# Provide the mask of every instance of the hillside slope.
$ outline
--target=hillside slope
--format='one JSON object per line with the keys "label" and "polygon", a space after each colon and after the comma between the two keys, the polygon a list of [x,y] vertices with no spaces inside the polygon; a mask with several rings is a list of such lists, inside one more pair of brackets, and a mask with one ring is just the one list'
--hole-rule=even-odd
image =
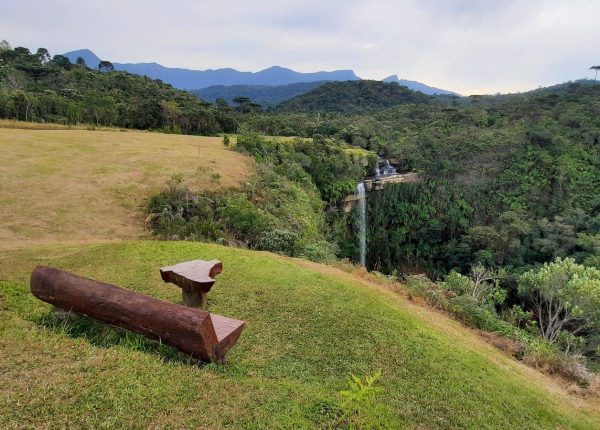
{"label": "hillside slope", "polygon": [[215,186],[210,180],[211,175],[218,174],[221,187],[236,185],[246,177],[252,165],[250,158],[224,148],[221,138],[188,136],[138,132],[67,130],[31,130],[0,128],[0,149],[3,159],[0,169],[0,249],[28,244],[137,238],[145,235],[142,206],[148,197],[160,191],[172,174],[181,174],[187,182],[199,189]]}
{"label": "hillside slope", "polygon": [[[570,398],[550,380],[502,355],[455,322],[415,307],[388,290],[359,280],[339,270],[267,254],[198,243],[154,241],[69,247],[49,247],[18,251],[0,256],[0,306],[5,310],[0,317],[0,427],[44,427],[50,421],[57,427],[90,428],[294,428],[316,428],[328,421],[325,413],[339,401],[338,391],[344,389],[349,374],[366,375],[382,369],[381,387],[384,391],[377,397],[382,428],[444,429],[459,428],[486,429],[594,429],[600,425],[597,413],[584,408],[584,403]],[[246,320],[247,327],[237,346],[232,349],[226,365],[195,365],[172,349],[99,324],[84,322],[65,324],[48,317],[50,306],[34,299],[28,291],[28,273],[35,264],[49,264],[175,302],[180,300],[179,288],[161,282],[158,270],[162,265],[194,258],[218,258],[224,262],[224,271],[209,297],[211,311]]]}
{"label": "hillside slope", "polygon": [[[266,253],[192,242],[144,241],[117,241],[140,236],[143,220],[135,208],[173,173],[182,173],[194,187],[215,186],[204,181],[213,173],[220,173],[222,184],[234,185],[245,178],[251,165],[247,158],[223,148],[219,139],[146,133],[109,131],[0,129],[0,148],[7,160],[0,170],[1,243],[0,262],[0,428],[82,428],[153,428],[268,429],[329,428],[350,372],[363,377],[382,370],[377,416],[382,428],[437,429],[594,429],[600,427],[600,404],[574,397],[552,380],[500,353],[469,330],[440,314],[412,304],[399,295],[362,277],[330,267]],[[180,302],[180,289],[162,282],[157,269],[167,264],[197,258],[222,260],[225,268],[209,297],[210,311],[247,321],[247,328],[224,364],[201,365],[165,345],[82,318],[68,324],[52,317],[51,307],[35,299],[29,292],[28,279],[35,264],[47,264],[174,302]]]}
{"label": "hillside slope", "polygon": [[386,83],[378,81],[359,81],[333,82],[324,84],[306,93],[282,102],[277,108],[282,111],[309,111],[353,113],[361,113],[403,104],[416,103],[427,103],[431,102],[431,97],[421,93],[412,91],[395,83]]}
{"label": "hillside slope", "polygon": [[277,85],[273,86],[267,85],[235,85],[227,86],[223,85],[213,86],[201,89],[191,90],[189,92],[206,101],[214,103],[217,98],[222,98],[231,104],[236,97],[248,97],[254,102],[259,104],[265,107],[277,105],[283,101],[305,93],[325,83],[319,80],[318,82],[303,82],[284,85]]}

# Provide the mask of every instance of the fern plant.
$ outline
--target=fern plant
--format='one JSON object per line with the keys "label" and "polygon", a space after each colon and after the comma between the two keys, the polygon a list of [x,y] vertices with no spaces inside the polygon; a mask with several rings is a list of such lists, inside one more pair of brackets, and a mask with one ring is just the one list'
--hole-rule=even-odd
{"label": "fern plant", "polygon": [[377,371],[375,374],[365,376],[363,380],[352,373],[348,382],[348,389],[338,392],[343,399],[340,405],[343,412],[339,423],[343,428],[358,429],[363,429],[383,428],[386,419],[384,414],[375,401],[376,395],[383,392],[382,388],[375,385],[377,381],[381,378],[381,371]]}

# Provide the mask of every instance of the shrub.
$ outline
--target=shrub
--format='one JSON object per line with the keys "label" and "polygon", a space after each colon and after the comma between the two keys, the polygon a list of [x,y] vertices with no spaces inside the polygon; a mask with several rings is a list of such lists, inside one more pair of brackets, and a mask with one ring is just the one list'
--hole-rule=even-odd
{"label": "shrub", "polygon": [[322,193],[323,199],[331,203],[337,203],[346,197],[354,193],[357,185],[357,180],[348,179],[346,180],[340,180],[323,186],[321,191]]}
{"label": "shrub", "polygon": [[298,252],[298,234],[287,230],[277,230],[266,231],[259,237],[256,249],[285,254],[291,256],[296,256]]}
{"label": "shrub", "polygon": [[272,223],[271,217],[264,211],[254,205],[243,196],[235,196],[224,199],[223,206],[219,208],[219,214],[222,218],[227,228],[234,236],[238,240],[242,241],[247,245],[252,246],[256,244],[258,237],[271,227]]}
{"label": "shrub", "polygon": [[244,135],[240,135],[237,139],[236,150],[250,155],[254,157],[259,160],[267,159],[271,151],[270,144],[267,140],[262,138],[256,134],[246,134]]}
{"label": "shrub", "polygon": [[559,351],[556,345],[550,343],[542,339],[535,339],[527,344],[524,350],[523,361],[530,366],[542,369],[550,367],[550,364],[554,362],[557,358]]}
{"label": "shrub", "polygon": [[362,379],[352,374],[348,382],[348,389],[340,391],[340,395],[342,399],[340,406],[343,413],[341,419],[334,428],[366,429],[382,429],[389,428],[389,420],[387,414],[387,410],[376,402],[376,396],[383,392],[383,388],[376,386],[376,382],[382,377],[380,371]]}
{"label": "shrub", "polygon": [[425,299],[428,304],[439,309],[446,309],[448,305],[448,298],[447,291],[442,287],[434,283],[424,275],[411,275],[407,277],[406,284],[410,296],[420,297]]}
{"label": "shrub", "polygon": [[163,239],[172,240],[182,239],[185,237],[186,221],[182,215],[182,211],[170,205],[166,205],[159,212],[151,212],[146,220],[154,234]]}
{"label": "shrub", "polygon": [[303,246],[299,253],[299,256],[315,262],[333,262],[336,258],[335,249],[334,245],[328,242],[324,241],[320,241],[316,243],[311,243]]}
{"label": "shrub", "polygon": [[503,320],[516,327],[525,329],[530,330],[535,329],[536,324],[533,319],[533,315],[531,311],[526,311],[521,307],[517,305],[513,305],[512,307],[507,309],[503,310],[501,316]]}
{"label": "shrub", "polygon": [[161,193],[151,198],[148,204],[148,211],[147,224],[154,234],[161,238],[173,240],[191,239],[196,240],[214,240],[224,236],[223,226],[215,216],[216,197],[210,197],[206,195],[198,195],[190,191],[183,183],[181,175],[173,175],[167,183],[167,188]]}
{"label": "shrub", "polygon": [[477,264],[471,270],[468,277],[453,271],[444,278],[444,286],[458,295],[467,295],[471,297],[481,306],[487,305],[492,306],[503,303],[506,297],[506,290],[502,289],[499,284],[499,280],[502,276],[502,273],[486,269],[482,264]]}
{"label": "shrub", "polygon": [[481,306],[476,299],[469,295],[461,295],[450,299],[449,302],[449,310],[462,322],[470,326],[488,331],[495,332],[502,331],[506,328],[501,326],[501,320],[488,308]]}
{"label": "shrub", "polygon": [[583,361],[583,357],[562,352],[556,345],[542,339],[538,339],[530,342],[526,345],[524,353],[523,360],[526,364],[552,374],[557,374],[577,383],[579,385],[585,387],[589,386],[594,379],[594,374],[588,370]]}

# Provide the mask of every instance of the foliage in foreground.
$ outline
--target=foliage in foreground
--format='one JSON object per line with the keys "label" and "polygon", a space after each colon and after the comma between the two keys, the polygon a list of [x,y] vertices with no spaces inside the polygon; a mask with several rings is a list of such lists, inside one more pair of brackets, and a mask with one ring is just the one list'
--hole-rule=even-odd
{"label": "foliage in foreground", "polygon": [[546,341],[553,342],[563,342],[567,351],[585,346],[586,352],[600,352],[598,340],[600,336],[600,269],[578,265],[572,258],[562,259],[558,258],[550,263],[546,263],[540,268],[526,272],[519,279],[519,293],[529,300],[537,318],[541,334]]}

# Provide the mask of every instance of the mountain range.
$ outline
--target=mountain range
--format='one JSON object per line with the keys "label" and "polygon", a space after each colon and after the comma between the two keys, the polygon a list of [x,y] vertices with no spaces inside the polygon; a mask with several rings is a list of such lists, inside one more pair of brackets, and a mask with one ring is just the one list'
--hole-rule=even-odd
{"label": "mountain range", "polygon": [[[159,79],[181,89],[199,89],[217,85],[283,85],[300,82],[337,81],[357,80],[361,79],[351,70],[337,70],[329,72],[323,71],[307,73],[303,73],[282,67],[275,66],[256,72],[242,72],[231,68],[200,70],[195,70],[179,68],[169,68],[156,63],[112,63],[116,69],[147,76],[154,79]],[[73,63],[81,56],[89,67],[95,67],[102,60],[87,48],[63,54]]]}
{"label": "mountain range", "polygon": [[[226,99],[249,92],[254,93],[258,90],[263,98],[277,100],[281,97],[276,95],[291,89],[272,89],[278,94],[273,96],[267,93],[271,92],[269,88],[246,88],[240,87],[236,89],[241,94],[232,95],[230,86],[281,86],[299,83],[310,83],[332,81],[353,81],[361,79],[351,70],[340,70],[303,73],[279,66],[275,66],[256,72],[242,72],[232,68],[197,70],[178,68],[171,68],[153,62],[151,63],[113,63],[114,69],[147,76],[154,79],[159,79],[180,89],[189,90],[201,90],[208,87],[223,86],[219,88],[212,88],[210,93],[212,98],[222,97]],[[383,80],[386,82],[395,82],[405,86],[412,90],[422,92],[429,95],[436,94],[456,94],[450,91],[429,86],[420,82],[400,79],[395,74]],[[87,66],[95,68],[102,59],[89,49],[81,49],[62,54],[74,63],[79,56],[84,59]],[[315,86],[300,86],[294,89],[292,97],[302,93],[298,91],[311,89]]]}

